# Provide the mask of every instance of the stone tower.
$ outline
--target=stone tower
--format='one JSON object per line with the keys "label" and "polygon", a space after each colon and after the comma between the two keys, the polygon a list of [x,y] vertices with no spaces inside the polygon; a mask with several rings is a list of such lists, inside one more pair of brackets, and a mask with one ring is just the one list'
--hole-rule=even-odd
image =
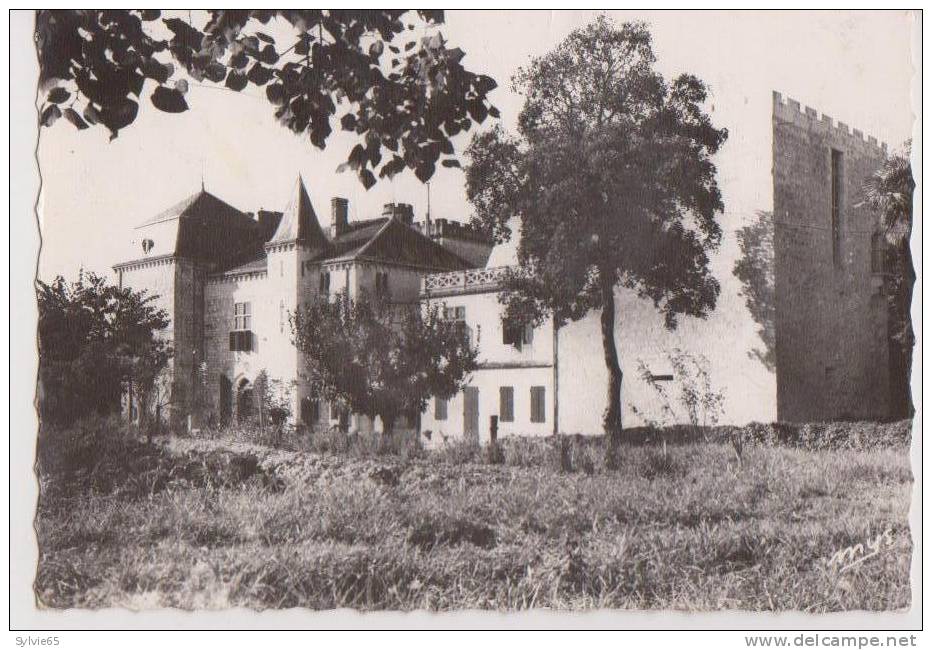
{"label": "stone tower", "polygon": [[[267,257],[267,295],[273,296],[277,303],[272,305],[273,317],[277,319],[278,336],[270,338],[265,344],[268,348],[262,353],[266,371],[271,378],[287,381],[300,376],[298,352],[292,343],[288,317],[316,295],[320,284],[318,266],[309,263],[327,250],[328,240],[322,229],[303,180],[299,175],[275,234],[265,245]],[[298,413],[303,392],[299,381],[299,390],[291,391],[292,413]],[[343,201],[343,214],[345,222],[346,205]]]}
{"label": "stone tower", "polygon": [[[239,211],[203,189],[136,227],[132,244],[135,257],[114,266],[119,286],[143,290],[156,297],[156,304],[169,314],[169,325],[162,335],[170,340],[174,351],[165,393],[160,399],[166,404],[156,406],[160,411],[159,416],[174,428],[181,426],[181,417],[195,410],[198,368],[204,361],[204,296],[206,276],[213,271],[249,258],[261,249],[262,238],[258,223],[249,215]],[[132,401],[127,404],[132,415]]]}
{"label": "stone tower", "polygon": [[884,419],[897,416],[895,395],[896,355],[889,342],[884,267],[878,260],[877,216],[862,205],[864,180],[883,163],[887,147],[844,124],[774,92],[773,99],[773,176],[775,271],[777,393],[778,419],[785,421],[816,421],[846,419]]}

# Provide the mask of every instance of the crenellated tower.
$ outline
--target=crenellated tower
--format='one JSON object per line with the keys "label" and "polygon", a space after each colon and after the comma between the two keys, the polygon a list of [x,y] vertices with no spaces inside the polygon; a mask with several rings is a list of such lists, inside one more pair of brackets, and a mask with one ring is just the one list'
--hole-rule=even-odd
{"label": "crenellated tower", "polygon": [[876,215],[864,206],[863,182],[884,163],[887,145],[792,99],[786,99],[774,91],[772,117],[777,389],[778,418],[789,421],[815,421],[845,419],[883,419],[897,416],[896,390],[890,379],[896,376],[898,360],[890,342],[885,294],[887,284]]}

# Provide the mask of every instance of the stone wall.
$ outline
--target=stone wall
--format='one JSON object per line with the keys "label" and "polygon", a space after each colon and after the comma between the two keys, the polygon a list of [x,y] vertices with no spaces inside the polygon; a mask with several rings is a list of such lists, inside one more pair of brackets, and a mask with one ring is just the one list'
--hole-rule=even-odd
{"label": "stone wall", "polygon": [[[289,365],[288,352],[282,353],[280,341],[287,336],[287,317],[280,303],[283,297],[269,290],[270,281],[265,271],[231,276],[211,277],[206,285],[204,334],[207,366],[206,388],[209,395],[208,410],[219,419],[222,376],[229,381],[234,393],[242,383],[252,384],[264,369],[272,379],[293,379],[293,374],[284,375],[282,368]],[[230,351],[230,333],[234,328],[234,303],[249,302],[250,308],[251,351]]]}
{"label": "stone wall", "polygon": [[[887,418],[890,414],[889,385],[889,360],[883,278],[871,273],[871,240],[877,217],[861,206],[864,179],[881,165],[887,148],[832,118],[773,93],[773,171],[775,239],[777,402],[779,420],[792,421]],[[833,252],[832,201],[832,151],[840,152],[840,222],[837,259]]]}
{"label": "stone wall", "polygon": [[[177,324],[176,305],[177,296],[176,291],[177,259],[164,255],[120,265],[116,269],[118,285],[137,291],[146,291],[148,296],[155,296],[154,305],[166,311],[169,316],[169,325],[160,335],[175,348]],[[166,383],[168,394],[159,397],[168,401],[171,396],[171,380]],[[167,422],[170,418],[170,406],[166,406],[164,413],[160,413]],[[123,396],[124,416],[129,416],[127,399]],[[170,363],[169,373],[174,377],[174,358]]]}

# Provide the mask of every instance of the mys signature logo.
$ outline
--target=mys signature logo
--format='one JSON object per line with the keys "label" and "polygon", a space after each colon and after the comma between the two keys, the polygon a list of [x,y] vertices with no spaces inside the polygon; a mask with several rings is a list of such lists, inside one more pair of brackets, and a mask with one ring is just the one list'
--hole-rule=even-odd
{"label": "mys signature logo", "polygon": [[893,532],[889,529],[868,541],[866,545],[859,543],[855,545],[836,551],[828,561],[828,566],[839,570],[839,573],[843,573],[879,554],[885,549],[891,547],[894,542]]}

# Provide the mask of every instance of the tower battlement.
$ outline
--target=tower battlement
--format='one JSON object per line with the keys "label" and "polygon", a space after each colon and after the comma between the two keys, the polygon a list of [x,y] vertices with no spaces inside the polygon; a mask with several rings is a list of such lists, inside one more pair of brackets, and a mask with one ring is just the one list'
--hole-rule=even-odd
{"label": "tower battlement", "polygon": [[779,91],[773,91],[773,116],[803,127],[816,129],[825,132],[831,132],[841,138],[851,146],[859,148],[866,151],[872,149],[885,156],[888,150],[887,143],[878,141],[874,136],[865,136],[859,129],[849,129],[849,125],[843,122],[834,120],[831,116],[824,113],[820,114],[816,109],[802,105],[797,100],[783,96]]}

